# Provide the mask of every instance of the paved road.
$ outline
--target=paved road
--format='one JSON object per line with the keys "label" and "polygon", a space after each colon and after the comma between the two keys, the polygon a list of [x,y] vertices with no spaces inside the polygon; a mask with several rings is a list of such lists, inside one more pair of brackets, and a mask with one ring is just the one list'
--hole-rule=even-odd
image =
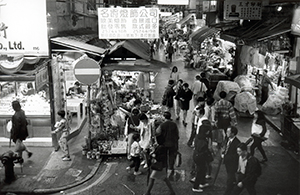
{"label": "paved road", "polygon": [[[264,143],[264,147],[269,160],[268,162],[262,165],[263,172],[257,183],[256,188],[259,195],[295,195],[299,194],[299,162],[290,153],[280,146],[282,139],[275,130],[268,126],[267,127],[271,132],[269,140]],[[139,176],[135,176],[129,173],[125,170],[129,163],[125,156],[119,156],[107,159],[99,169],[96,176],[87,183],[81,186],[65,191],[66,194],[93,195],[129,195],[142,194],[146,191],[147,183],[147,170],[142,169],[143,174]],[[191,128],[189,124],[186,128],[178,121],[180,132],[179,150],[182,154],[183,162],[181,167],[177,167],[175,176],[171,182],[178,195],[187,195],[198,194],[191,191],[192,185],[189,181],[192,161],[192,149],[186,146],[186,144]],[[200,194],[209,195],[219,195],[223,194],[225,187],[226,175],[224,166],[222,166],[217,180],[215,186],[211,186],[206,189]],[[162,96],[163,90],[167,83],[167,78],[171,69],[163,69],[157,77],[156,82],[155,101],[159,102]],[[243,142],[250,137],[250,132],[251,118],[238,118],[238,127],[239,131],[238,136]],[[194,77],[198,72],[196,70],[184,68],[182,61],[174,61],[170,66],[176,65],[179,69],[181,78],[192,85]],[[151,194],[161,195],[168,194],[167,188],[163,182],[157,180]],[[213,167],[212,175],[214,177],[219,158],[215,158],[214,162],[212,163]],[[255,152],[255,157],[262,158],[259,152]],[[187,118],[191,117],[190,111]]]}

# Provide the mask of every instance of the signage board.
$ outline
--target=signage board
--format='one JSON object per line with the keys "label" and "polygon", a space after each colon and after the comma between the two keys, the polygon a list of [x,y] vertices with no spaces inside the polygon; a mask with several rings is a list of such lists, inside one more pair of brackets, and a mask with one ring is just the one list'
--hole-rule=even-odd
{"label": "signage board", "polygon": [[257,1],[237,0],[225,0],[224,5],[224,19],[227,20],[238,20],[242,19],[251,20],[261,20],[262,12],[262,3],[261,1]]}
{"label": "signage board", "polygon": [[49,56],[47,25],[46,0],[0,0],[0,55],[19,54],[27,56]]}
{"label": "signage board", "polygon": [[38,70],[38,71],[35,76],[35,86],[37,91],[38,91],[46,84],[48,84],[48,72],[47,67],[43,67],[42,69]]}
{"label": "signage board", "polygon": [[157,0],[157,4],[160,5],[187,5],[189,4],[189,0]]}
{"label": "signage board", "polygon": [[117,8],[98,8],[99,35],[99,39],[152,39],[159,38],[159,8],[123,8],[119,7]]}
{"label": "signage board", "polygon": [[217,10],[217,1],[203,1],[203,12],[216,12]]}
{"label": "signage board", "polygon": [[81,59],[75,62],[74,69],[74,74],[77,80],[82,83],[86,84],[90,84],[94,83],[99,79],[100,75],[100,67],[96,61],[92,59],[88,58],[84,58],[86,59]]}
{"label": "signage board", "polygon": [[294,34],[300,36],[300,7],[298,7],[294,12],[294,14],[291,26],[291,30],[292,34]]}

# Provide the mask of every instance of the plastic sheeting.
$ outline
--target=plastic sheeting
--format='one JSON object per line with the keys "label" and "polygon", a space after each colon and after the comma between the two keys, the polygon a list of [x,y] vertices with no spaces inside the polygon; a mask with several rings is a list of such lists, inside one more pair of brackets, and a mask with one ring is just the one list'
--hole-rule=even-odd
{"label": "plastic sheeting", "polygon": [[254,86],[253,87],[253,83],[251,81],[250,77],[247,75],[241,75],[237,76],[234,80],[234,82],[236,82],[239,86],[241,89],[241,91],[252,91]]}
{"label": "plastic sheeting", "polygon": [[235,97],[234,106],[239,112],[243,112],[250,111],[248,112],[252,115],[255,111],[257,107],[256,101],[256,97],[252,94],[249,92],[245,91],[245,92],[238,93]]}
{"label": "plastic sheeting", "polygon": [[219,95],[219,94],[221,91],[225,91],[227,94],[227,95],[226,99],[230,101],[231,100],[235,97],[235,95],[241,92],[241,90],[239,86],[236,82],[230,81],[219,81],[217,85],[216,90],[215,90],[213,98],[216,100],[217,100],[221,99]]}

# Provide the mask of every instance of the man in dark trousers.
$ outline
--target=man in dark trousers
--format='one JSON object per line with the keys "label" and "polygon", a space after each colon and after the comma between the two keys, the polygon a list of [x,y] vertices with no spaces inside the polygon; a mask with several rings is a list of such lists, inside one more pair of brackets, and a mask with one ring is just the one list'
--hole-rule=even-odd
{"label": "man in dark trousers", "polygon": [[242,192],[245,187],[247,191],[248,191],[249,195],[256,195],[255,185],[258,177],[261,175],[261,167],[260,163],[257,158],[253,157],[247,150],[247,145],[244,143],[240,143],[237,147],[237,152],[239,156],[239,160],[237,174],[237,185],[235,186],[231,195],[238,195]]}
{"label": "man in dark trousers", "polygon": [[227,174],[227,183],[226,181],[227,186],[226,190],[224,194],[225,195],[229,195],[233,189],[236,183],[235,173],[237,172],[238,166],[238,161],[239,157],[236,151],[237,151],[237,146],[241,143],[239,139],[236,136],[238,132],[237,128],[233,126],[229,126],[226,131],[227,137],[225,144],[224,150],[222,153],[222,157],[224,158],[224,162]]}
{"label": "man in dark trousers", "polygon": [[158,127],[156,131],[157,141],[159,145],[162,145],[166,147],[168,159],[168,164],[167,168],[172,171],[170,172],[174,174],[174,165],[176,156],[178,149],[179,131],[176,123],[172,121],[170,112],[166,111],[163,115],[165,119],[165,121]]}

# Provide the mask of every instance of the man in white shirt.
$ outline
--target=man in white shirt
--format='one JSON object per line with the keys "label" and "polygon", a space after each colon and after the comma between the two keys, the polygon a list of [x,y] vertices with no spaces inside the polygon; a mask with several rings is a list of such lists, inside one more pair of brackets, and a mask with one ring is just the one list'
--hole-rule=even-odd
{"label": "man in white shirt", "polygon": [[206,93],[207,89],[207,88],[204,83],[200,81],[201,77],[200,75],[196,75],[195,79],[196,79],[194,83],[193,84],[192,89],[191,89],[193,93],[193,97],[194,107],[196,107],[197,103],[198,95],[201,91],[202,92]]}

